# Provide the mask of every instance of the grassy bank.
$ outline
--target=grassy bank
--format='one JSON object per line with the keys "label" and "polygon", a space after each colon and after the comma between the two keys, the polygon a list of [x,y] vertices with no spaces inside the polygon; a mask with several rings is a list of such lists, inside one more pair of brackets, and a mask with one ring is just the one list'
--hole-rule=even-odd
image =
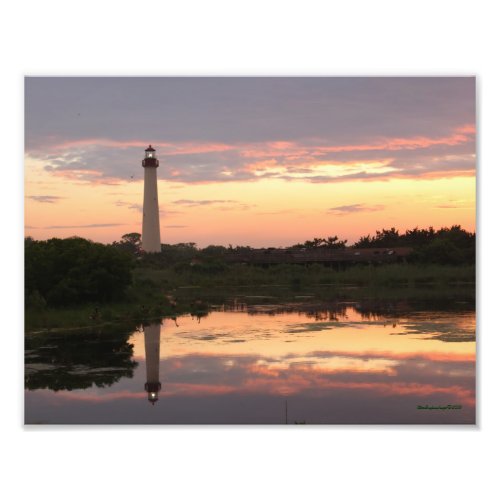
{"label": "grassy bank", "polygon": [[26,308],[25,327],[26,332],[48,329],[99,326],[119,322],[130,324],[138,323],[151,318],[184,314],[205,314],[212,304],[220,304],[234,296],[239,296],[250,302],[255,298],[259,300],[298,300],[309,294],[317,300],[376,298],[380,300],[401,299],[428,299],[474,297],[475,266],[450,266],[407,264],[395,264],[379,266],[358,266],[340,270],[319,265],[302,266],[292,265],[277,265],[266,268],[235,264],[230,266],[197,265],[157,269],[139,267],[134,270],[132,286],[128,288],[122,301],[111,303],[91,303],[78,306],[61,308],[33,307]]}
{"label": "grassy bank", "polygon": [[386,287],[397,286],[417,286],[421,284],[429,284],[445,286],[461,283],[475,283],[475,266],[454,266],[407,264],[392,264],[376,266],[368,265],[355,266],[342,270],[315,264],[306,266],[286,264],[263,267],[235,264],[221,268],[204,264],[199,265],[159,269],[145,268],[135,269],[135,282],[154,284],[159,283],[168,288],[173,289],[183,286],[219,286],[266,285],[302,286],[323,285],[327,284],[338,285],[354,284],[360,286]]}

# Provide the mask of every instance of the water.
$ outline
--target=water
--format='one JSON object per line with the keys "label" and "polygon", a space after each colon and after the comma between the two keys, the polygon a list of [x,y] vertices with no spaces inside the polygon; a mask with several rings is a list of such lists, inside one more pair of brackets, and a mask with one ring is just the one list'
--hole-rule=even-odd
{"label": "water", "polygon": [[418,306],[399,302],[317,304],[304,297],[305,302],[298,303],[250,305],[237,300],[203,314],[164,318],[161,324],[140,325],[137,329],[116,326],[107,330],[28,335],[26,344],[25,422],[29,424],[286,424],[371,424],[382,423],[405,424],[475,424],[475,313],[471,307],[455,302],[445,307]]}

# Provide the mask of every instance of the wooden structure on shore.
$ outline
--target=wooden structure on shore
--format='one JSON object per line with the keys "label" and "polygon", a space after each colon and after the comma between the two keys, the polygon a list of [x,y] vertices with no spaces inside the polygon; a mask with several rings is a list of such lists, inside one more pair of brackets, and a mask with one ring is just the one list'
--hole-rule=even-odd
{"label": "wooden structure on shore", "polygon": [[249,249],[235,250],[225,256],[226,262],[231,263],[264,264],[264,265],[285,263],[290,264],[334,263],[341,264],[368,263],[378,264],[405,261],[406,257],[414,250],[409,247],[383,248],[355,248],[350,247],[342,249],[328,249],[324,248],[314,249],[282,249],[278,248],[258,249]]}

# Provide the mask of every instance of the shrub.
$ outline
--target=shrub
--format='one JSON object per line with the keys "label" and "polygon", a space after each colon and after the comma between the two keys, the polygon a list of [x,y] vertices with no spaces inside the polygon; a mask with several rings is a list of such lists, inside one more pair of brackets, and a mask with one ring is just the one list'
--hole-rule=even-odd
{"label": "shrub", "polygon": [[46,241],[26,240],[25,249],[25,297],[31,297],[36,291],[49,306],[63,306],[94,301],[109,301],[122,297],[126,288],[131,282],[132,277],[131,272],[133,265],[132,257],[113,247],[97,243],[81,238],[74,237],[65,239],[54,238]]}

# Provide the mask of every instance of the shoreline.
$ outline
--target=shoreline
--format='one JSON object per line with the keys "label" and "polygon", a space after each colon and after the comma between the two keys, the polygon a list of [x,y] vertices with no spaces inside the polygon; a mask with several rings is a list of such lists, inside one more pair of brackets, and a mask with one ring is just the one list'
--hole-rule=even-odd
{"label": "shoreline", "polygon": [[[347,300],[375,302],[405,301],[437,303],[447,301],[469,304],[475,307],[475,281],[471,281],[469,268],[469,279],[462,279],[450,282],[442,281],[437,275],[434,281],[416,282],[410,281],[395,283],[391,281],[387,284],[346,282],[326,283],[254,283],[238,284],[232,283],[192,284],[184,283],[170,289],[165,286],[165,270],[146,269],[144,274],[142,269],[136,269],[134,284],[128,292],[128,300],[118,302],[100,303],[94,302],[61,308],[46,307],[42,309],[25,308],[25,334],[36,334],[67,330],[72,331],[95,328],[100,329],[119,324],[134,324],[187,314],[203,316],[227,301],[237,298],[242,303],[251,304],[258,301],[268,304],[292,303],[317,301],[330,304]],[[442,266],[447,277],[450,269]],[[265,294],[257,292],[262,289],[268,290]],[[176,276],[180,281],[183,276]],[[251,294],[253,288],[256,292]]]}

